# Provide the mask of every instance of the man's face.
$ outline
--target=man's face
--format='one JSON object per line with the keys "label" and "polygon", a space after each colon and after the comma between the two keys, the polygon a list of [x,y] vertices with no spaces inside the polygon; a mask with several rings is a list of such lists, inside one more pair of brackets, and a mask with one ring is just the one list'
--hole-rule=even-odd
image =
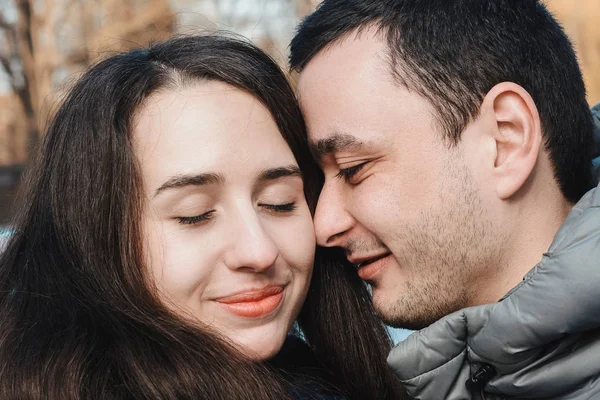
{"label": "man's face", "polygon": [[478,184],[481,179],[477,172],[478,154],[472,151],[476,144],[470,139],[453,147],[445,140],[435,118],[435,111],[426,99],[394,82],[387,59],[385,42],[373,34],[365,33],[357,37],[352,35],[322,51],[313,58],[301,74],[298,87],[301,106],[307,124],[309,140],[326,178],[316,211],[315,224],[318,243],[323,246],[338,246],[344,249],[349,261],[357,265],[360,277],[372,285],[374,305],[383,320],[392,325],[416,329],[426,326],[444,315],[468,305],[478,282],[497,256],[490,234],[493,230]]}

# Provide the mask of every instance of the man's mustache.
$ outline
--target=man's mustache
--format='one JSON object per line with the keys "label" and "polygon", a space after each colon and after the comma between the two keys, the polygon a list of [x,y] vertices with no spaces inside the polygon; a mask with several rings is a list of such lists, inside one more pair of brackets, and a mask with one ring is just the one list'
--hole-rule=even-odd
{"label": "man's mustache", "polygon": [[386,245],[378,239],[374,237],[368,238],[352,238],[347,240],[343,247],[345,254],[347,258],[357,254],[369,254],[379,252],[383,250],[388,252],[390,251]]}

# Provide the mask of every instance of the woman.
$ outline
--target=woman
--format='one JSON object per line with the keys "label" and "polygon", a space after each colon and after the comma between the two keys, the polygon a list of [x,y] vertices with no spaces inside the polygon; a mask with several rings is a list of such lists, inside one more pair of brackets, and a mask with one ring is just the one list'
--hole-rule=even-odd
{"label": "woman", "polygon": [[[14,234],[0,262],[0,391],[3,399],[265,399],[306,398],[395,399],[402,392],[385,364],[390,339],[372,311],[369,295],[353,269],[334,253],[315,253],[311,218],[322,179],[309,154],[302,120],[292,90],[274,62],[250,43],[222,36],[183,37],[111,57],[92,68],[75,85],[49,125],[38,160],[32,165]],[[284,346],[288,331],[296,319],[311,350],[298,340]]]}

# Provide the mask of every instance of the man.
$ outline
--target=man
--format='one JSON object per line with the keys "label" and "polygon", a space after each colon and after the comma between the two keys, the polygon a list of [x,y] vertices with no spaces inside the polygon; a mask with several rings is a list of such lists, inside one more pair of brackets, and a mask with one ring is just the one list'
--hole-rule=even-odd
{"label": "man", "polygon": [[558,24],[538,0],[326,0],[301,25],[291,45],[291,67],[299,73],[298,94],[313,152],[326,177],[315,215],[315,224],[319,245],[343,247],[349,261],[357,265],[359,275],[372,286],[374,307],[387,324],[420,330],[394,349],[387,360],[412,396],[419,399],[520,398],[583,399],[600,397],[600,188],[587,193],[596,184],[592,173],[593,129],[581,74],[572,46]]}

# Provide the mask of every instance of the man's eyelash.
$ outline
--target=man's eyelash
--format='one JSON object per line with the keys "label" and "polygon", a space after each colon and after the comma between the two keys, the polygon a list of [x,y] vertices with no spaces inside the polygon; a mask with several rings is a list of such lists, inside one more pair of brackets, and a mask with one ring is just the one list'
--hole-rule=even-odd
{"label": "man's eyelash", "polygon": [[294,211],[297,207],[295,203],[292,202],[288,203],[275,205],[269,204],[260,204],[258,205],[268,210],[276,212],[281,212],[281,213]]}
{"label": "man's eyelash", "polygon": [[180,224],[189,225],[197,224],[197,223],[209,220],[212,216],[212,215],[215,211],[213,210],[197,216],[189,217],[178,217],[177,220],[178,218]]}
{"label": "man's eyelash", "polygon": [[355,166],[344,169],[340,169],[340,170],[336,176],[338,178],[343,178],[345,182],[349,183],[349,182],[353,176],[361,170],[366,164],[367,163],[363,163]]}

